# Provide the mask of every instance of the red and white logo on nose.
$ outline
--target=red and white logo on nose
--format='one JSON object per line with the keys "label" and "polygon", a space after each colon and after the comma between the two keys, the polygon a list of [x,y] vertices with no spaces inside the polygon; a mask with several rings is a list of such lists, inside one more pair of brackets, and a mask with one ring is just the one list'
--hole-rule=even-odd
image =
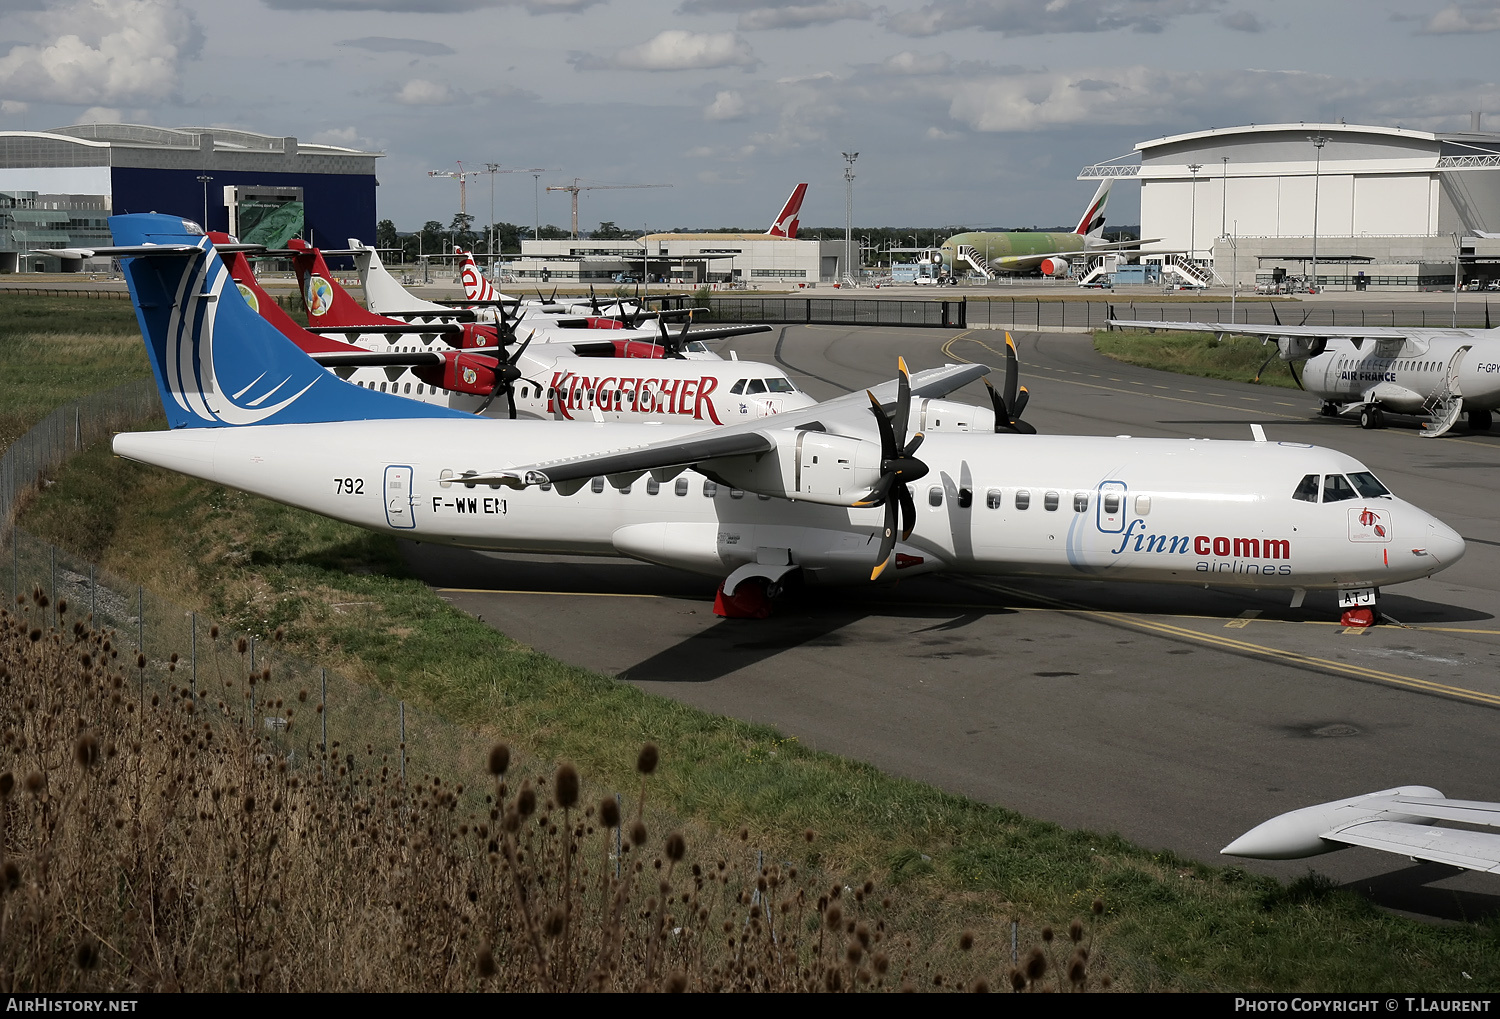
{"label": "red and white logo on nose", "polygon": [[1390,543],[1393,530],[1389,511],[1367,507],[1348,509],[1350,541],[1365,542]]}

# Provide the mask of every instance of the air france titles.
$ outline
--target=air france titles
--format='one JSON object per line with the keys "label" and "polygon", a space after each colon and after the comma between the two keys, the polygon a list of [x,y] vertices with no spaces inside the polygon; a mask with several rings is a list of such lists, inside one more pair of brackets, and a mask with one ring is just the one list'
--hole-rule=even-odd
{"label": "air france titles", "polygon": [[1277,539],[1197,535],[1192,537],[1145,534],[1145,522],[1135,518],[1122,535],[1119,546],[1111,551],[1114,556],[1129,552],[1193,555],[1202,557],[1195,567],[1198,572],[1218,573],[1222,572],[1291,575],[1289,540]]}
{"label": "air france titles", "polygon": [[711,375],[695,379],[664,379],[613,377],[590,378],[558,370],[553,376],[548,391],[547,411],[571,420],[574,412],[597,406],[601,412],[678,415],[723,424],[709,395],[717,388],[719,380]]}

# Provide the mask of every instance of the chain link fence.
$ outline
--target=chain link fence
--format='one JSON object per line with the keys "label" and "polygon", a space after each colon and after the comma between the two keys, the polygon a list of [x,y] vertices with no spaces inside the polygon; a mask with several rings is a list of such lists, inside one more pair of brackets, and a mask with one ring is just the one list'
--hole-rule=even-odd
{"label": "chain link fence", "polygon": [[[12,606],[24,600],[54,625],[65,627],[88,616],[94,628],[113,633],[112,648],[127,675],[134,673],[144,698],[193,698],[197,714],[218,723],[257,731],[264,751],[286,759],[289,769],[313,767],[352,777],[388,768],[393,777],[415,781],[434,774],[476,790],[484,788],[482,767],[489,746],[478,734],[385,695],[377,688],[288,653],[275,635],[232,632],[197,613],[119,577],[15,526],[15,517],[25,496],[58,470],[69,456],[125,427],[145,421],[161,413],[155,382],[141,379],[57,408],[0,455],[0,590],[8,594]],[[45,596],[46,609],[38,609],[37,595]]]}

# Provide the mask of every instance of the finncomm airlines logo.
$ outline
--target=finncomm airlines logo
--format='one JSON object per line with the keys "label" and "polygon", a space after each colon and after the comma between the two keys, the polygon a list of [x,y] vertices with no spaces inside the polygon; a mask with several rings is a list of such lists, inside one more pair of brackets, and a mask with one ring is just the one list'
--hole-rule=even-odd
{"label": "finncomm airlines logo", "polygon": [[1181,555],[1191,554],[1204,558],[1197,563],[1196,571],[1291,575],[1290,542],[1286,539],[1256,538],[1251,537],[1160,535],[1146,534],[1144,522],[1138,518],[1133,520],[1122,535],[1119,546],[1111,551],[1117,556],[1128,551],[1146,554]]}

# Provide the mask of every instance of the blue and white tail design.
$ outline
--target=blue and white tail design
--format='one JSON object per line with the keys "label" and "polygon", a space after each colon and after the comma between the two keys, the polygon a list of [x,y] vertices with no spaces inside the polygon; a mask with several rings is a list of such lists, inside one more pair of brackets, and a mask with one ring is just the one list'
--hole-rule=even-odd
{"label": "blue and white tail design", "polygon": [[307,356],[247,305],[211,242],[194,224],[166,214],[135,214],[110,217],[115,244],[128,247],[163,246],[163,255],[133,253],[121,261],[171,429],[323,422],[346,420],[468,416],[456,411],[368,390],[342,381]]}

